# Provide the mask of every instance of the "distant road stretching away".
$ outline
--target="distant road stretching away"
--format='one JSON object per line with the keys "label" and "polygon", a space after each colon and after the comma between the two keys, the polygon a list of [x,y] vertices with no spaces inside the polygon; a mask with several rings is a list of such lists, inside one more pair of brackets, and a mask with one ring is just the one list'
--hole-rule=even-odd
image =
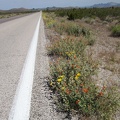
{"label": "distant road stretching away", "polygon": [[16,90],[20,77],[22,70],[26,57],[29,47],[31,42],[37,25],[40,15],[40,13],[37,13],[30,15],[17,19],[2,23],[1,25],[0,23],[0,120],[8,120],[9,113],[11,109],[14,97]]}

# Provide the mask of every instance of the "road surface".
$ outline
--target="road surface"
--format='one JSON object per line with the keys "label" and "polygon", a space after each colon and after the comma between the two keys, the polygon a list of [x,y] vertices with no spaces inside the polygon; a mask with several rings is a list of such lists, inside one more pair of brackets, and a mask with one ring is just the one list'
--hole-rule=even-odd
{"label": "road surface", "polygon": [[[53,100],[52,96],[52,92],[49,89],[48,85],[49,67],[49,63],[47,54],[46,47],[47,42],[49,42],[45,37],[44,24],[41,16],[40,25],[38,25],[40,16],[40,13],[36,13],[31,15],[17,19],[13,20],[0,24],[0,120],[60,120],[64,119],[69,120],[66,118],[67,114],[64,114],[56,112],[56,107]],[[30,109],[28,108],[30,114],[27,118],[25,113],[25,117],[23,116],[22,116],[24,112],[28,105],[23,105],[24,103],[24,98],[21,103],[20,100],[21,101],[20,97],[18,97],[23,95],[21,93],[26,94],[22,96],[26,97],[28,92],[26,92],[29,87],[24,81],[26,81],[26,79],[25,78],[23,82],[20,82],[25,84],[22,85],[24,86],[22,90],[21,89],[22,88],[18,85],[21,85],[19,81],[21,81],[21,75],[23,74],[23,70],[27,71],[23,69],[26,62],[26,58],[30,58],[28,53],[31,51],[31,44],[33,40],[34,36],[36,32],[35,33],[37,27],[39,27],[38,33],[38,41],[36,49],[37,49],[37,54],[36,54],[33,82],[31,96],[31,102],[30,102],[28,98],[28,103],[26,98],[25,103],[30,104]],[[30,63],[25,66],[29,66],[26,68],[29,68]],[[19,101],[14,103],[18,103],[13,105],[14,101]],[[26,78],[25,74],[23,76]],[[20,91],[20,89],[22,92],[17,92]],[[27,83],[29,83],[28,79]],[[29,73],[29,71],[26,72]],[[20,106],[25,106],[23,107]],[[16,112],[13,111],[18,111]]]}
{"label": "road surface", "polygon": [[31,41],[33,37],[34,32],[36,28],[40,15],[40,13],[37,13],[24,17],[10,21],[0,24],[0,120],[8,120],[9,115],[12,105],[15,94],[20,77],[21,73],[26,57]]}

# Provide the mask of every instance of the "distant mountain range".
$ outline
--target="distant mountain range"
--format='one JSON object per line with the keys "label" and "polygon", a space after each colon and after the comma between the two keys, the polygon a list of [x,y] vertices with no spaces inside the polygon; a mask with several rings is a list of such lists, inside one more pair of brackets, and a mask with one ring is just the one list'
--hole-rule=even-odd
{"label": "distant mountain range", "polygon": [[23,12],[36,11],[40,9],[36,9],[32,8],[34,9],[29,9],[21,7],[22,8],[13,8],[9,10],[0,10],[0,12]]}
{"label": "distant mountain range", "polygon": [[120,7],[120,3],[111,2],[107,3],[103,4],[105,3],[98,4],[94,4],[92,7],[91,5],[91,8],[95,7],[93,8],[101,8],[114,7]]}
{"label": "distant mountain range", "polygon": [[[105,3],[95,4],[91,6],[81,7],[84,8],[102,8],[115,7],[120,7],[120,3],[110,2],[109,3]],[[46,9],[50,10],[63,9],[61,8],[67,9],[71,9],[76,8],[77,9],[82,8],[77,6],[75,7],[70,6],[72,7],[54,7],[56,6],[52,7],[43,8],[43,10]]]}
{"label": "distant mountain range", "polygon": [[77,7],[68,6],[70,7],[58,7],[52,6],[54,7],[49,7],[41,9],[42,10],[46,9],[50,10],[63,9],[61,8],[66,9],[73,9],[73,8],[77,9],[82,8],[102,8],[115,7],[120,7],[120,3],[110,2],[109,3],[105,3],[95,4],[91,6],[81,7],[75,6]]}
{"label": "distant mountain range", "polygon": [[[58,7],[52,6],[54,7],[40,8],[34,8],[36,9],[32,8],[34,9],[19,8],[15,8],[8,10],[0,10],[0,12],[6,12],[4,11],[13,12],[21,12],[28,11],[33,10],[31,11],[39,10],[43,10],[47,9],[51,10],[62,9],[62,8],[66,9],[70,9],[77,8],[75,9],[81,8],[81,7],[75,6],[77,7]],[[109,3],[105,3],[95,4],[91,6],[86,6],[86,8],[101,8],[114,7],[120,7],[120,3],[110,2]],[[85,7],[82,7],[82,9],[83,8]]]}
{"label": "distant mountain range", "polygon": [[25,11],[29,11],[31,9],[21,8],[12,8],[14,9],[10,9],[9,11],[14,12],[15,11],[16,12]]}

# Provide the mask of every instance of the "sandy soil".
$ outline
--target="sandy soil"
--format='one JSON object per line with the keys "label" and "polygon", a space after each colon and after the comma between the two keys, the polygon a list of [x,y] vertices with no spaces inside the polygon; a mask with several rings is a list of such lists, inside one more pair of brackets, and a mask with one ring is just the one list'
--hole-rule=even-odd
{"label": "sandy soil", "polygon": [[84,22],[82,22],[83,25],[90,29],[93,33],[95,37],[95,42],[94,46],[88,48],[88,51],[89,49],[92,55],[92,58],[100,63],[99,67],[98,78],[98,82],[102,84],[111,84],[110,81],[113,83],[116,83],[120,85],[120,37],[113,37],[109,29],[112,23],[108,23],[104,24],[101,20],[101,22],[95,22],[95,23],[91,25],[92,24],[87,24]]}

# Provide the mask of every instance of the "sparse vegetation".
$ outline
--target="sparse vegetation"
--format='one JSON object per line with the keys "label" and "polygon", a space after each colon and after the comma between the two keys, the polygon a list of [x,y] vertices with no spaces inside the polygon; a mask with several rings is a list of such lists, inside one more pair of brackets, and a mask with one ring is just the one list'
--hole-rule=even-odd
{"label": "sparse vegetation", "polygon": [[[54,60],[50,65],[51,71],[50,69],[51,77],[49,83],[50,88],[53,90],[58,99],[57,102],[59,110],[71,112],[74,110],[77,114],[84,116],[86,120],[87,119],[94,120],[94,119],[101,120],[109,120],[114,119],[114,116],[117,110],[119,109],[120,105],[120,98],[118,86],[117,84],[108,85],[103,83],[104,84],[96,84],[96,80],[92,77],[97,74],[99,64],[98,63],[98,62],[93,60],[91,55],[87,54],[85,50],[88,46],[93,45],[95,43],[90,30],[86,28],[77,22],[73,21],[68,21],[77,19],[77,13],[79,11],[83,9],[71,9],[73,10],[61,10],[55,11],[55,12],[57,16],[52,12],[53,13],[44,13],[43,16],[46,26],[52,30],[58,33],[60,35],[65,37],[53,40],[49,46],[48,47],[48,55],[52,56]],[[74,11],[76,14],[75,16],[69,15],[70,11]],[[105,19],[106,15],[108,15],[108,11],[105,15],[101,16],[101,19]],[[67,19],[62,17],[68,15],[72,16],[72,17]],[[90,12],[90,13],[94,12],[92,10],[97,10],[95,9],[84,9],[86,11],[91,10]],[[112,56],[111,58],[110,56],[110,61],[115,61]],[[102,14],[102,9],[98,9],[100,13],[98,14]],[[88,14],[84,13],[83,17],[88,16]],[[111,9],[120,9],[118,8],[108,8]],[[96,16],[92,16],[93,14],[90,17],[94,17]],[[63,18],[59,17],[58,16],[63,16],[61,17]],[[98,10],[96,13],[97,14]]]}
{"label": "sparse vegetation", "polygon": [[114,25],[116,26],[112,27],[112,35],[118,37],[120,37],[120,25]]}
{"label": "sparse vegetation", "polygon": [[[87,41],[89,45],[93,45],[95,41],[94,40],[92,37],[92,35],[91,31],[87,29],[81,25],[73,22],[74,21],[63,20],[65,19],[59,19],[59,21],[56,17],[55,19],[55,15],[52,13],[49,15],[44,13],[43,16],[44,19],[47,27],[48,27],[55,30],[55,31],[61,35],[66,35],[78,37],[83,36],[87,38],[86,43]],[[53,17],[50,17],[51,16]]]}
{"label": "sparse vegetation", "polygon": [[75,9],[76,8],[72,9],[66,9],[68,10],[63,9],[57,10],[55,11],[56,15],[63,17],[64,16],[68,16],[69,21],[70,20],[81,19],[85,17],[89,17],[93,18],[98,17],[102,20],[106,20],[104,19],[109,16],[114,17],[120,16],[120,10],[119,6],[118,8],[110,7],[112,8],[87,8],[81,9],[83,8]]}
{"label": "sparse vegetation", "polygon": [[14,12],[8,11],[0,11],[0,19],[5,18],[7,18],[19,15],[23,14],[27,14],[35,12],[38,12],[36,11],[29,10],[27,11],[19,11],[15,12],[14,10]]}

